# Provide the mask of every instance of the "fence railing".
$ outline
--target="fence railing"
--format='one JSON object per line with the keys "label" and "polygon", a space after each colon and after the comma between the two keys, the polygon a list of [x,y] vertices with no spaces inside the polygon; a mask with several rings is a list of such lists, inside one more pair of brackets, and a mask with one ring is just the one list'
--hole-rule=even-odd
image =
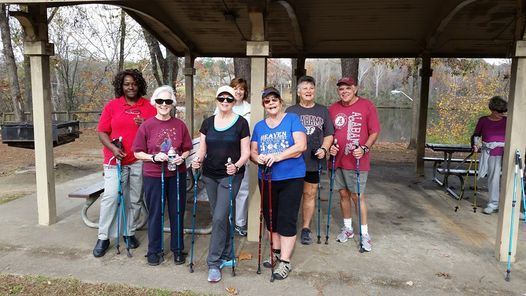
{"label": "fence railing", "polygon": [[[94,124],[98,123],[100,115],[102,111],[97,110],[95,111],[56,111],[52,112],[52,119],[56,121],[65,121],[78,120],[81,124],[85,125]],[[13,112],[5,112],[1,114],[0,120],[0,124],[15,122],[15,117]],[[32,122],[32,112],[25,112],[25,121]]]}

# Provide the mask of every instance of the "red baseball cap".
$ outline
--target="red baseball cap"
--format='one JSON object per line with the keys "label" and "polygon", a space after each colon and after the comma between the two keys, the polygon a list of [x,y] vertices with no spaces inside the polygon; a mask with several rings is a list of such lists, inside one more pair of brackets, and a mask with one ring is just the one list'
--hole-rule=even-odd
{"label": "red baseball cap", "polygon": [[338,80],[337,85],[338,86],[342,84],[345,84],[351,86],[355,86],[357,85],[355,80],[351,77],[342,77],[342,78]]}

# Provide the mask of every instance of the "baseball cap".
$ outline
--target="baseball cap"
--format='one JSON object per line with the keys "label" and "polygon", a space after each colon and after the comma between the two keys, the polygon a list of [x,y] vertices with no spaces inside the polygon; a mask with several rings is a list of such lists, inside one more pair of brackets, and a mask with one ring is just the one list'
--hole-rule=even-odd
{"label": "baseball cap", "polygon": [[280,92],[275,88],[273,87],[268,87],[264,89],[262,93],[262,98],[263,98],[271,94],[275,94],[277,97],[281,98]]}
{"label": "baseball cap", "polygon": [[315,80],[312,76],[310,76],[304,75],[299,78],[297,83],[298,85],[304,82],[313,83],[311,84],[316,85]]}
{"label": "baseball cap", "polygon": [[355,86],[357,85],[355,80],[351,77],[342,77],[342,78],[338,80],[337,85],[338,86],[342,84],[345,84],[351,86]]}
{"label": "baseball cap", "polygon": [[217,97],[222,93],[227,93],[231,95],[233,97],[235,97],[234,93],[234,89],[231,87],[226,85],[224,86],[219,87],[216,93],[216,97]]}

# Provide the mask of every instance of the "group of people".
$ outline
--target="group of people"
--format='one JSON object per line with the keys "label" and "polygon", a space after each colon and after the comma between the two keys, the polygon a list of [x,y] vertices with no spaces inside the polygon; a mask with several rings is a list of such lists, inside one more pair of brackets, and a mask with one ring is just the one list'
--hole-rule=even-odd
{"label": "group of people", "polygon": [[[191,164],[192,169],[201,171],[212,213],[212,230],[208,251],[208,282],[221,281],[221,268],[236,265],[231,240],[231,224],[238,235],[245,236],[247,232],[248,168],[249,160],[259,167],[258,178],[271,175],[269,190],[263,193],[263,211],[266,227],[272,237],[271,257],[262,265],[273,268],[274,279],[285,279],[292,269],[291,258],[296,240],[298,214],[302,205],[301,243],[307,245],[312,243],[310,226],[315,207],[315,197],[322,169],[327,168],[327,158],[335,157],[335,188],[339,193],[344,226],[336,241],[343,243],[354,236],[352,220],[352,204],[360,204],[361,228],[361,245],[365,251],[371,251],[372,246],[367,224],[367,203],[364,195],[369,167],[369,151],[377,139],[380,129],[376,108],[372,102],[357,95],[357,84],[352,77],[343,77],[337,83],[338,101],[328,108],[315,102],[316,82],[311,76],[303,76],[298,81],[297,92],[300,103],[285,109],[280,91],[273,87],[263,89],[261,100],[266,115],[264,119],[256,123],[252,135],[249,128],[250,105],[247,101],[248,85],[244,79],[234,78],[229,86],[221,86],[216,93],[216,108],[214,115],[204,120],[200,129],[200,146]],[[183,220],[186,202],[186,159],[192,149],[192,139],[185,123],[171,115],[176,102],[173,89],[167,85],[157,88],[149,100],[143,97],[147,90],[143,76],[136,70],[124,70],[116,75],[113,84],[117,96],[104,107],[98,129],[99,138],[104,147],[104,167],[105,189],[101,202],[98,239],[92,254],[96,257],[104,256],[110,245],[110,237],[120,240],[121,230],[117,229],[118,195],[124,196],[125,215],[128,219],[121,234],[127,247],[133,249],[140,245],[135,235],[143,194],[148,211],[148,242],[147,263],[158,266],[164,259],[163,226],[165,207],[169,217],[171,233],[170,244],[175,264],[183,264],[186,260]],[[235,197],[235,218],[229,219],[232,211],[230,197]],[[117,145],[115,139],[120,139],[121,145]]]}

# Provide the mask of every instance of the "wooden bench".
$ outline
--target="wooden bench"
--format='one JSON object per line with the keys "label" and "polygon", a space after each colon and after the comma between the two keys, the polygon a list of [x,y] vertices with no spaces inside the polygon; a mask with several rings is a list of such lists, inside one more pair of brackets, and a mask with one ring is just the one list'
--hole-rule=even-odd
{"label": "wooden bench", "polygon": [[447,192],[451,194],[454,198],[459,199],[464,196],[464,189],[465,189],[464,185],[465,179],[464,181],[464,176],[475,176],[477,172],[475,170],[471,169],[470,170],[466,169],[450,169],[448,170],[444,168],[437,168],[437,172],[445,175],[447,171],[447,175],[453,175],[459,178],[460,184],[460,194],[458,194],[450,187],[446,188]]}

